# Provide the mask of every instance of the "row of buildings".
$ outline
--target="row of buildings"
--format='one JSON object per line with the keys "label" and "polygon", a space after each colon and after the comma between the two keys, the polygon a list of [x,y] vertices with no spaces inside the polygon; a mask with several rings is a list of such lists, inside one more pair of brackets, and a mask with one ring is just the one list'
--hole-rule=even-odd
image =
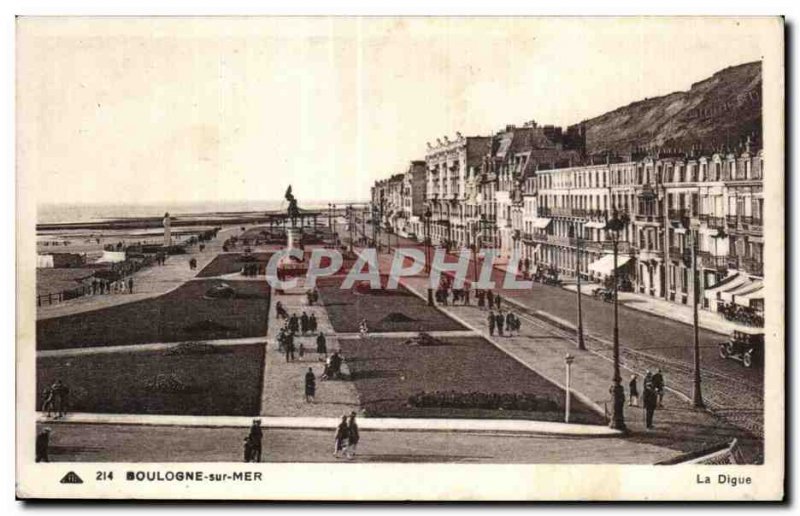
{"label": "row of buildings", "polygon": [[620,273],[635,292],[687,305],[692,295],[690,249],[694,241],[703,306],[714,311],[729,304],[763,311],[763,152],[749,139],[734,150],[719,152],[650,150],[622,155],[591,156],[586,154],[586,132],[582,123],[566,129],[529,122],[520,127],[509,126],[491,136],[457,136],[428,143],[425,160],[411,161],[407,170],[375,183],[372,189],[372,204],[394,232],[422,241],[428,236],[435,246],[496,248],[504,259],[517,251],[532,272],[574,277],[578,270],[584,279],[601,281],[613,274],[613,261],[609,257],[611,235],[605,226],[614,212],[630,221],[618,236]]}

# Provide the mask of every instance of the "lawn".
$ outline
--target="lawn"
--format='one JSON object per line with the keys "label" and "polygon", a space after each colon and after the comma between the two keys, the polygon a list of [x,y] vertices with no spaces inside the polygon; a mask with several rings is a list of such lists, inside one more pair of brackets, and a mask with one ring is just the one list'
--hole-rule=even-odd
{"label": "lawn", "polygon": [[175,354],[168,351],[107,353],[37,358],[37,409],[41,409],[41,392],[58,378],[70,389],[68,410],[77,412],[197,415],[257,415],[260,411],[260,404],[264,349],[262,345],[215,346],[212,353]]}
{"label": "lawn", "polygon": [[[548,421],[564,421],[564,392],[560,389],[479,337],[441,339],[443,345],[423,346],[409,344],[400,338],[342,339],[340,344],[357,391],[360,403],[368,415],[373,417],[464,418],[497,418],[530,419]],[[423,392],[454,391],[461,393],[480,392],[489,394],[524,393],[551,400],[559,407],[551,412],[452,408],[413,407],[408,404],[408,397]],[[572,396],[572,423],[604,424],[603,418]]]}
{"label": "lawn", "polygon": [[[245,264],[254,262],[242,261],[243,253],[227,253],[218,255],[196,275],[199,278],[205,278],[240,272]],[[250,255],[257,263],[267,263],[272,253],[253,253]]]}
{"label": "lawn", "polygon": [[[195,340],[254,337],[266,335],[269,300],[269,285],[265,282],[204,280],[188,282],[177,289],[158,297],[88,312],[37,321],[37,349],[41,350]],[[222,284],[227,284],[235,290],[236,296],[230,299],[206,297],[209,290]]]}
{"label": "lawn", "polygon": [[326,308],[335,331],[345,333],[358,332],[361,319],[366,319],[369,332],[433,331],[464,330],[463,326],[448,317],[434,307],[428,306],[425,301],[410,293],[403,287],[391,290],[358,291],[353,289],[342,289],[328,282],[320,284],[319,289],[321,299]]}

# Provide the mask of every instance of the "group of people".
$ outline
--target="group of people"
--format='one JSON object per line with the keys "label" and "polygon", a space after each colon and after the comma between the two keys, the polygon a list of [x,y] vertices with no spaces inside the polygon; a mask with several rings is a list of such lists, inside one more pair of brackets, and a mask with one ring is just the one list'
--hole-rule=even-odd
{"label": "group of people", "polygon": [[59,378],[50,386],[45,388],[43,395],[42,406],[42,410],[47,413],[47,417],[52,417],[54,413],[56,418],[60,418],[66,415],[68,403],[69,389]]}
{"label": "group of people", "polygon": [[122,278],[115,280],[106,280],[95,278],[89,283],[89,287],[91,295],[115,294],[120,293],[133,293],[134,285],[134,281],[132,277],[126,278]]}
{"label": "group of people", "polygon": [[358,426],[356,420],[356,413],[352,411],[349,417],[344,414],[336,430],[334,442],[334,449],[333,456],[337,458],[344,455],[349,461],[353,459],[356,453],[358,444],[360,437]]}
{"label": "group of people", "polygon": [[480,309],[488,306],[489,311],[494,309],[501,310],[502,300],[500,294],[495,294],[490,290],[476,290],[477,305]]}
{"label": "group of people", "polygon": [[262,454],[262,445],[263,433],[260,419],[254,419],[250,428],[249,434],[244,438],[244,462],[261,462]]}
{"label": "group of people", "polygon": [[502,311],[498,310],[498,312],[490,311],[487,317],[487,320],[490,336],[494,336],[496,330],[499,336],[512,336],[515,332],[518,334],[521,328],[521,320],[514,313],[509,311],[504,315]]}
{"label": "group of people", "polygon": [[313,306],[319,299],[319,293],[317,289],[311,289],[306,293],[308,305]]}
{"label": "group of people", "polygon": [[[663,407],[663,400],[665,385],[664,378],[661,368],[654,373],[647,369],[643,382],[643,388],[642,399],[645,410],[645,422],[648,429],[653,428],[653,421],[655,410]],[[629,406],[639,406],[639,402],[638,375],[632,374],[629,384]]]}
{"label": "group of people", "polygon": [[278,319],[284,320],[284,328],[293,333],[300,333],[304,335],[308,333],[316,333],[318,330],[318,321],[315,313],[308,315],[304,310],[299,317],[295,314],[289,315],[287,311],[279,300],[276,304],[276,315]]}

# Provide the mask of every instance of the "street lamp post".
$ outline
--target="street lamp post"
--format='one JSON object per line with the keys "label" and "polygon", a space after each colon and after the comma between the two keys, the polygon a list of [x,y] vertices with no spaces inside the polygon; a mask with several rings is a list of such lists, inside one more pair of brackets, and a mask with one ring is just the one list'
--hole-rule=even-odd
{"label": "street lamp post", "polygon": [[608,220],[605,228],[611,235],[613,246],[613,260],[614,308],[613,349],[613,382],[610,390],[613,397],[613,412],[610,427],[618,430],[625,431],[626,427],[624,420],[624,390],[621,383],[619,351],[618,286],[618,244],[621,233],[625,228],[629,221],[628,215],[617,211],[616,207],[612,207],[612,218]]}
{"label": "street lamp post", "polygon": [[581,258],[580,254],[581,240],[579,233],[576,229],[576,224],[574,222],[570,229],[570,236],[575,238],[576,248],[576,261],[577,313],[577,331],[578,349],[582,350],[586,350],[584,339],[583,323],[582,318],[582,299],[581,286],[580,263]]}
{"label": "street lamp post", "polygon": [[694,340],[693,353],[693,387],[692,404],[694,408],[705,408],[702,396],[701,385],[699,345],[699,314],[698,310],[699,296],[699,286],[697,266],[697,238],[686,220],[683,227],[687,228],[687,235],[689,239],[689,253],[684,253],[684,264],[691,267],[692,289],[693,323],[693,336]]}
{"label": "street lamp post", "polygon": [[[432,214],[430,208],[426,206],[426,210],[424,214],[425,244],[425,269],[430,275],[431,267],[429,253],[430,255],[430,221]],[[427,299],[428,305],[433,306],[433,293],[432,288],[428,284],[427,293]]]}
{"label": "street lamp post", "polygon": [[565,423],[570,423],[571,401],[571,366],[573,362],[575,357],[569,354],[565,355],[566,373],[566,384],[565,411]]}
{"label": "street lamp post", "polygon": [[351,254],[353,251],[353,209],[352,204],[347,207],[348,219],[348,223],[349,243],[349,247]]}

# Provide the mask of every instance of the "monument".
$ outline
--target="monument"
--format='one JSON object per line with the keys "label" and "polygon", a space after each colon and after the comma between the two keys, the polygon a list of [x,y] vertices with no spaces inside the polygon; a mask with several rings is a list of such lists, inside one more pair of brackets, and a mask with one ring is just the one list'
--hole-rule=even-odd
{"label": "monument", "polygon": [[287,236],[287,248],[291,249],[291,248],[296,247],[296,242],[299,242],[301,237],[301,230],[296,224],[299,213],[297,201],[293,194],[291,185],[289,185],[285,194],[285,198],[288,202],[287,213],[287,228],[286,232]]}

